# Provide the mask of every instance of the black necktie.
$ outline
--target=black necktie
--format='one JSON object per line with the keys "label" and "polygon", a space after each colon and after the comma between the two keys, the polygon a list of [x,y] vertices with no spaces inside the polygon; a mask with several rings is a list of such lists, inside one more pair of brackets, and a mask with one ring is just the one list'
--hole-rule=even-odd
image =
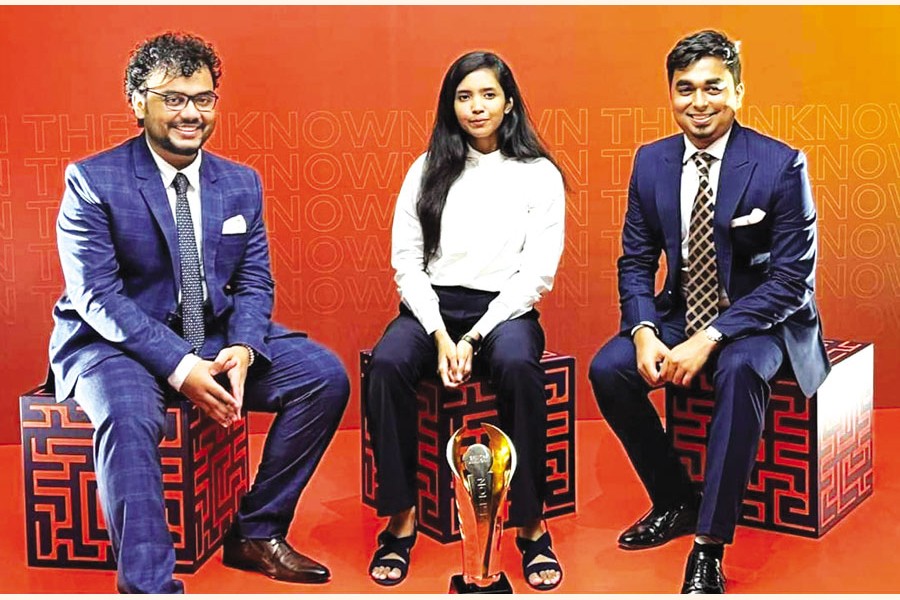
{"label": "black necktie", "polygon": [[203,312],[203,297],[200,265],[192,218],[187,196],[188,181],[184,173],[177,173],[173,182],[177,197],[176,206],[176,219],[180,257],[181,273],[181,308],[183,336],[197,352],[201,348],[205,339]]}
{"label": "black necktie", "polygon": [[698,152],[692,157],[699,173],[699,188],[692,207],[688,238],[688,281],[686,299],[686,334],[690,336],[697,331],[706,328],[718,315],[719,285],[717,276],[716,257],[713,235],[713,220],[715,201],[709,178],[709,167],[715,157],[703,152]]}

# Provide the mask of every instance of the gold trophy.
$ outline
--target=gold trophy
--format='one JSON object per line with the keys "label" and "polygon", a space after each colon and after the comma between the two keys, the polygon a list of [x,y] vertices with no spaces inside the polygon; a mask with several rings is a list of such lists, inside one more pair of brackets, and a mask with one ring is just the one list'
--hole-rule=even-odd
{"label": "gold trophy", "polygon": [[451,577],[450,593],[512,593],[511,585],[505,574],[497,569],[496,564],[502,532],[502,510],[516,466],[516,452],[511,440],[503,431],[493,425],[482,423],[490,444],[477,443],[464,447],[461,442],[467,436],[471,437],[472,433],[461,428],[456,431],[447,444],[446,453],[455,481],[455,495],[460,525],[463,555],[463,573]]}

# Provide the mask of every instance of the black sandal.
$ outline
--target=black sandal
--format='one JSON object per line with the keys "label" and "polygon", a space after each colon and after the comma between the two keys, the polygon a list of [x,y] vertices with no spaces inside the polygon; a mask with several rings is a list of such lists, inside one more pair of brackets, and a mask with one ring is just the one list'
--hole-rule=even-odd
{"label": "black sandal", "polygon": [[[531,540],[524,538],[516,537],[516,546],[523,555],[522,564],[525,581],[532,588],[541,591],[553,590],[561,583],[563,572],[556,556],[551,547],[552,542],[549,531],[545,531],[537,540]],[[554,570],[559,572],[560,576],[556,583],[548,584],[549,583],[532,584],[529,578],[531,574],[539,573],[546,570]],[[529,564],[539,556],[543,556],[551,560]]]}
{"label": "black sandal", "polygon": [[[401,583],[406,577],[408,573],[411,550],[417,539],[417,530],[410,536],[399,538],[385,530],[379,534],[377,541],[379,545],[369,565],[369,576],[375,583],[385,586],[392,586]],[[378,567],[387,567],[391,569],[397,568],[401,573],[400,577],[395,579],[388,577],[384,579],[379,579],[372,576],[372,570]],[[392,553],[396,554],[402,558],[383,558]]]}

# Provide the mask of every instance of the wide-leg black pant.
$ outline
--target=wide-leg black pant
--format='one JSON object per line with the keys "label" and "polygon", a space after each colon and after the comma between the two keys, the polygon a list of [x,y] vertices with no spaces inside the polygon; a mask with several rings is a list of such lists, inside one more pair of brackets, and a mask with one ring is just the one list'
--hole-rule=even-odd
{"label": "wide-leg black pant", "polygon": [[[380,516],[394,515],[415,505],[417,485],[417,413],[416,390],[421,377],[436,374],[437,354],[433,339],[402,303],[399,316],[392,321],[374,349],[368,371],[368,392],[366,411],[377,471],[377,509]],[[497,390],[500,426],[512,439],[517,453],[517,469],[511,483],[509,525],[518,526],[542,517],[545,490],[546,419],[545,378],[540,362],[545,343],[544,333],[538,321],[538,312],[533,310],[521,317],[503,322],[488,333],[474,362],[473,370],[488,373]],[[435,287],[440,303],[440,310],[449,334],[455,340],[472,328],[497,294],[458,287]]]}

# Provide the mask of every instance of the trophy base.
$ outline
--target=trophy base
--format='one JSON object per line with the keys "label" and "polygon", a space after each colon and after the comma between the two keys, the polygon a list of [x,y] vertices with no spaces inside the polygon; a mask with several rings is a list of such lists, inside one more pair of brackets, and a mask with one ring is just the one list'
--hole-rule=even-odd
{"label": "trophy base", "polygon": [[462,574],[453,575],[451,579],[449,593],[453,593],[462,594],[466,593],[499,594],[512,594],[513,590],[509,581],[505,573],[501,572],[498,580],[486,587],[480,587],[474,584],[467,583]]}

